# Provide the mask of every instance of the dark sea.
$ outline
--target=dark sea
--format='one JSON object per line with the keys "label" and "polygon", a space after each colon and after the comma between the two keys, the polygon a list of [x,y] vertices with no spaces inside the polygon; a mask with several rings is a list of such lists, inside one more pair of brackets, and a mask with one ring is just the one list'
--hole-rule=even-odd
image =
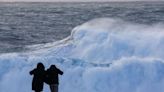
{"label": "dark sea", "polygon": [[164,23],[164,2],[109,2],[105,2],[103,3],[0,3],[0,53],[18,52],[25,51],[25,47],[27,46],[39,44],[44,44],[54,42],[65,38],[70,35],[73,28],[81,24],[93,19],[97,18],[101,18],[105,17],[110,18],[118,18],[128,22],[149,25],[161,23]]}

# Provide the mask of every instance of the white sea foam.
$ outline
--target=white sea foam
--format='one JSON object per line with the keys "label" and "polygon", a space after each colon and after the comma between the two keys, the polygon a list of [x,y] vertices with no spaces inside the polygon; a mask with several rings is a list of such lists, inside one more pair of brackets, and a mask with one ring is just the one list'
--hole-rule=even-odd
{"label": "white sea foam", "polygon": [[[62,92],[163,92],[164,90],[164,52],[164,30],[163,24],[146,25],[136,24],[129,23],[118,19],[102,18],[98,19],[95,19],[81,25],[73,29],[71,36],[64,40],[56,43],[60,44],[56,44],[40,45],[36,47],[41,49],[24,53],[12,53],[0,55],[0,92],[31,92],[31,86],[32,76],[29,75],[28,72],[35,67],[38,62],[43,62],[47,69],[50,64],[55,64],[59,67],[64,71],[64,75],[60,77],[60,82],[59,91]],[[44,92],[50,92],[46,84],[45,86]],[[36,48],[35,46],[32,48]]]}

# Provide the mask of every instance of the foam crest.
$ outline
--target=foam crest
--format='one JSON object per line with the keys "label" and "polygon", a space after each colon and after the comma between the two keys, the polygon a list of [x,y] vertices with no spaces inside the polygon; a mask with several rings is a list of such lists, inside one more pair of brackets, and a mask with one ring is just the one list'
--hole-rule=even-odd
{"label": "foam crest", "polygon": [[105,18],[101,18],[103,19],[96,19],[88,22],[80,26],[76,27],[73,31],[72,36],[74,43],[76,47],[73,51],[73,57],[79,57],[83,59],[87,60],[90,62],[106,62],[119,59],[123,57],[129,57],[133,56],[144,57],[151,57],[162,58],[164,57],[164,53],[163,52],[164,48],[162,48],[164,45],[164,33],[163,26],[161,25],[154,25],[150,26],[146,25],[133,24],[125,22],[124,21]]}

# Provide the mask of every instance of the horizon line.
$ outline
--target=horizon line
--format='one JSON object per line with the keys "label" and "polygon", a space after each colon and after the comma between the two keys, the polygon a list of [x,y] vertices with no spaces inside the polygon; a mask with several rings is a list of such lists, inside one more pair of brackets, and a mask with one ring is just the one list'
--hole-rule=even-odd
{"label": "horizon line", "polygon": [[78,3],[84,3],[97,2],[101,3],[102,2],[102,3],[105,2],[164,2],[164,1],[160,1],[152,0],[153,1],[145,0],[144,1],[138,0],[134,1],[130,0],[125,1],[119,0],[121,1],[104,1],[106,0],[102,1],[96,1],[97,0],[93,1],[73,1],[75,0],[71,1],[66,1],[62,0],[64,1],[0,1],[0,3],[53,3],[51,2],[58,3],[62,2],[65,3],[63,2],[68,3],[75,3],[73,2]]}

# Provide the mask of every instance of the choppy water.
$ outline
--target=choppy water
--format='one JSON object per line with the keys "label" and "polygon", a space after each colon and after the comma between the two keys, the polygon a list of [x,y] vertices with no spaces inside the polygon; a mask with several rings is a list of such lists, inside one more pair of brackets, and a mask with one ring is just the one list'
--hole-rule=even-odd
{"label": "choppy water", "polygon": [[139,2],[131,3],[0,3],[0,53],[23,51],[26,49],[24,47],[28,45],[41,44],[48,43],[63,39],[64,38],[70,35],[71,31],[74,27],[94,18],[106,17],[113,18],[119,18],[123,20],[136,23],[143,24],[151,25],[151,24],[164,22],[164,2],[155,2],[153,3]]}

